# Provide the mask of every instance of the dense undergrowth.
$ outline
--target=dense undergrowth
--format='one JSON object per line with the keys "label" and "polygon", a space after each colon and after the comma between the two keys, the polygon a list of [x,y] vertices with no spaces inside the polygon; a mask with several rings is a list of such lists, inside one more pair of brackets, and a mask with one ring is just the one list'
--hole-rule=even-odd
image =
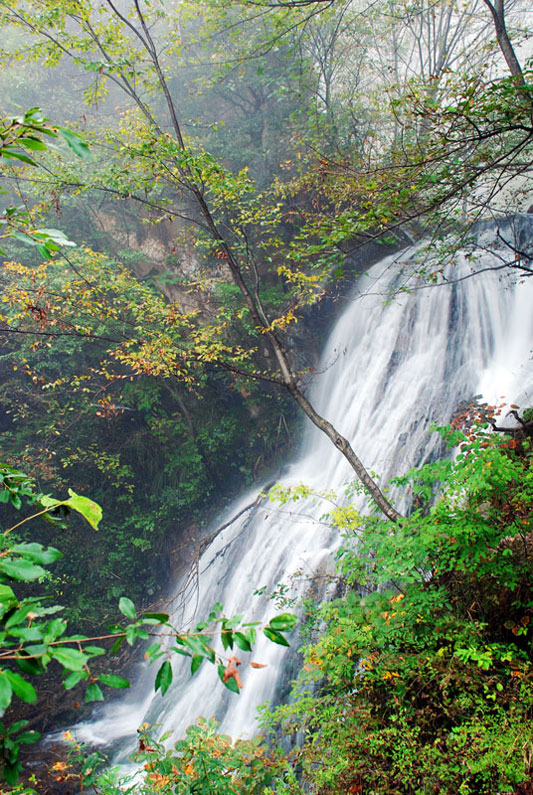
{"label": "dense undergrowth", "polygon": [[[530,777],[533,740],[531,725],[532,685],[530,630],[533,478],[531,438],[497,437],[478,417],[469,429],[447,431],[448,442],[460,445],[454,460],[440,461],[413,471],[397,483],[412,488],[418,508],[397,528],[378,519],[364,519],[357,527],[346,527],[338,564],[346,585],[346,595],[320,608],[315,620],[327,626],[305,649],[305,662],[293,703],[275,710],[266,721],[284,734],[305,730],[306,741],[295,754],[307,789],[325,794],[347,793],[482,793],[513,792]],[[335,514],[338,526],[345,525],[341,513]]]}
{"label": "dense undergrowth", "polygon": [[[0,418],[3,461],[31,473],[41,491],[63,494],[69,488],[89,495],[103,507],[105,519],[102,533],[89,534],[81,521],[74,520],[60,542],[64,556],[45,586],[51,598],[67,603],[69,616],[82,631],[91,630],[116,617],[116,602],[124,592],[148,605],[163,596],[177,565],[186,565],[213,505],[219,506],[273,463],[288,441],[287,426],[290,416],[285,401],[268,394],[249,391],[245,396],[216,374],[207,378],[201,399],[180,386],[148,375],[118,381],[119,389],[110,386],[101,370],[102,346],[85,346],[82,340],[62,337],[37,345],[23,338],[0,355],[0,400],[5,411]],[[43,541],[58,543],[55,531],[43,528]]]}
{"label": "dense undergrowth", "polygon": [[[214,723],[200,720],[170,752],[150,737],[150,727],[144,726],[134,760],[145,765],[144,782],[128,783],[109,771],[99,778],[92,768],[87,781],[109,795],[126,790],[145,795],[159,793],[243,795],[249,793],[340,795],[360,793],[367,795],[488,795],[530,792],[533,749],[531,643],[530,639],[533,472],[532,441],[525,428],[506,436],[491,432],[486,422],[487,408],[462,418],[465,427],[441,430],[450,445],[458,446],[457,456],[413,470],[395,483],[413,492],[415,509],[398,527],[375,516],[360,517],[351,506],[336,508],[328,517],[344,536],[338,555],[338,575],[344,595],[319,606],[306,604],[302,668],[289,703],[272,710],[263,708],[262,721],[268,740],[238,741],[216,734]],[[60,775],[71,782],[85,779],[77,762],[71,759]],[[280,496],[298,499],[302,490]]]}

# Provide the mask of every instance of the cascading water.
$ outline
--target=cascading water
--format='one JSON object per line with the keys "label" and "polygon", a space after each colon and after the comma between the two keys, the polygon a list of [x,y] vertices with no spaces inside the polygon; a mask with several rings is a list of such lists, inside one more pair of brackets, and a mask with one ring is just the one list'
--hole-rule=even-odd
{"label": "cascading water", "polygon": [[[482,391],[489,401],[503,395],[525,407],[533,405],[533,368],[529,357],[533,332],[533,281],[502,269],[439,287],[398,294],[391,303],[384,299],[403,285],[401,263],[408,264],[417,252],[413,250],[383,260],[362,277],[328,340],[310,393],[314,405],[346,436],[367,467],[380,473],[381,483],[436,454],[440,443],[438,435],[427,433],[430,423],[448,423],[459,403]],[[222,601],[227,616],[245,612],[247,620],[265,620],[278,610],[266,596],[282,583],[293,596],[305,591],[314,575],[330,565],[338,537],[320,518],[324,508],[310,500],[288,510],[261,500],[218,534],[200,560],[197,598],[175,621],[182,627],[206,617],[215,601]],[[192,678],[187,660],[175,658],[174,684],[164,698],[153,692],[154,669],[144,668],[129,696],[99,709],[91,721],[74,727],[77,737],[89,743],[117,743],[116,761],[125,761],[132,749],[136,728],[145,721],[178,736],[198,715],[215,716],[221,723],[221,730],[239,737],[256,732],[255,714],[257,705],[274,698],[286,672],[289,657],[285,649],[260,638],[251,658],[268,666],[260,672],[243,665],[244,687],[240,695],[231,694],[220,684],[215,667],[205,663]],[[309,424],[299,454],[282,475],[282,485],[304,483],[317,490],[332,489],[341,494],[354,473],[329,440]],[[504,223],[497,238],[494,227],[481,232],[475,257],[459,255],[448,278],[458,280],[476,270],[497,268],[510,253],[502,238],[520,235],[533,239],[533,219],[524,217]],[[256,500],[261,490],[243,495],[218,522],[218,526]],[[244,662],[251,655],[238,652]],[[264,595],[252,595],[264,588]]]}

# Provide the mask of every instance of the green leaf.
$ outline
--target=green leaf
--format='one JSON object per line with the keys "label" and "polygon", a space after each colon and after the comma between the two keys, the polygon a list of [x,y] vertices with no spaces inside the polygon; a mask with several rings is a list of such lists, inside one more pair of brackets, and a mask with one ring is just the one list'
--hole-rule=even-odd
{"label": "green leaf", "polygon": [[17,611],[16,609],[5,622],[5,630],[9,630],[13,627],[24,622],[27,618],[28,614],[35,609],[35,604],[31,599],[28,602],[19,604]]}
{"label": "green leaf", "polygon": [[274,643],[288,647],[290,646],[289,642],[286,639],[280,632],[268,626],[263,629],[263,631],[266,637]]}
{"label": "green leaf", "polygon": [[166,623],[169,619],[169,615],[165,613],[151,612],[143,613],[143,617],[151,619],[155,619],[162,623]]}
{"label": "green leaf", "polygon": [[127,643],[132,647],[135,641],[139,636],[139,630],[133,625],[131,625],[126,627],[125,631],[125,635]]}
{"label": "green leaf", "polygon": [[83,671],[76,671],[68,675],[63,684],[65,689],[69,690],[76,686],[79,682],[87,679],[89,675],[84,669]]}
{"label": "green leaf", "polygon": [[237,694],[240,694],[240,690],[236,682],[233,678],[229,678],[226,682],[223,683],[225,687],[226,687],[231,691]]}
{"label": "green leaf", "polygon": [[102,692],[100,688],[96,682],[91,682],[87,688],[85,699],[86,703],[97,701],[104,701],[104,697]]}
{"label": "green leaf", "polygon": [[161,643],[154,643],[145,651],[144,655],[145,659],[157,659],[162,654],[160,651],[161,647]]}
{"label": "green leaf", "polygon": [[9,630],[9,635],[19,638],[27,642],[42,641],[43,637],[42,633],[38,627],[20,627],[16,626]]}
{"label": "green leaf", "polygon": [[114,688],[124,689],[130,687],[130,682],[126,679],[117,675],[109,674],[99,674],[99,680],[105,685]]}
{"label": "green leaf", "polygon": [[26,148],[35,151],[42,151],[47,149],[47,146],[43,142],[36,138],[32,137],[22,137],[17,139],[17,143],[22,145]]}
{"label": "green leaf", "polygon": [[0,584],[0,605],[7,609],[14,603],[17,601],[14,593],[11,587],[4,584]]}
{"label": "green leaf", "polygon": [[[180,646],[174,646],[170,649],[174,652],[180,655],[188,657],[192,657],[191,652],[179,647]],[[160,654],[157,656],[159,657],[162,655]]]}
{"label": "green leaf", "polygon": [[81,671],[86,663],[88,658],[84,653],[76,649],[65,647],[58,647],[50,650],[50,654],[65,668],[74,671]]}
{"label": "green leaf", "polygon": [[194,655],[191,662],[191,674],[195,674],[198,669],[203,661],[204,657],[203,657],[199,655]]}
{"label": "green leaf", "polygon": [[84,646],[84,652],[88,654],[93,657],[96,656],[102,655],[106,653],[104,648],[90,645],[86,646]]}
{"label": "green leaf", "polygon": [[21,656],[16,659],[17,666],[25,673],[32,675],[37,675],[42,672],[42,668],[38,660]]}
{"label": "green leaf", "polygon": [[253,627],[249,627],[244,634],[247,639],[251,645],[255,644],[257,635],[256,629]]}
{"label": "green leaf", "polygon": [[5,673],[11,685],[13,691],[19,699],[26,703],[32,704],[36,703],[37,697],[35,689],[31,683],[26,681],[23,677],[16,673],[6,669]]}
{"label": "green leaf", "polygon": [[45,643],[50,643],[58,639],[62,635],[64,634],[67,628],[67,623],[61,619],[55,619],[45,624],[45,629],[43,634],[43,638]]}
{"label": "green leaf", "polygon": [[116,654],[123,644],[125,640],[125,636],[122,636],[117,639],[114,643],[110,651],[112,655]]}
{"label": "green leaf", "polygon": [[239,626],[244,616],[241,614],[239,614],[230,619],[225,621],[224,623],[224,627],[228,629],[234,629],[238,626]]}
{"label": "green leaf", "polygon": [[50,259],[52,256],[52,254],[50,250],[50,247],[45,244],[41,243],[38,243],[37,246],[38,251],[42,258],[46,259]]}
{"label": "green leaf", "polygon": [[234,632],[234,639],[236,644],[241,650],[246,651],[251,651],[252,647],[249,641],[244,634],[239,632]]}
{"label": "green leaf", "polygon": [[2,571],[13,579],[29,582],[37,579],[44,575],[45,571],[42,567],[25,560],[17,560],[5,559],[0,562],[0,571]]}
{"label": "green leaf", "polygon": [[213,606],[208,618],[210,622],[211,621],[215,620],[218,615],[222,610],[223,606],[221,602],[216,602]]}
{"label": "green leaf", "polygon": [[6,735],[12,735],[20,731],[28,725],[29,721],[24,719],[22,719],[10,724],[6,732],[5,731]]}
{"label": "green leaf", "polygon": [[22,770],[22,766],[18,760],[12,762],[6,762],[2,770],[2,773],[5,780],[9,785],[14,786],[18,783],[18,775]]}
{"label": "green leaf", "polygon": [[36,167],[37,163],[35,161],[26,155],[10,150],[0,148],[0,156],[9,159],[16,159]]}
{"label": "green leaf", "polygon": [[46,550],[41,543],[32,542],[30,543],[19,543],[12,547],[12,551],[17,553],[24,557],[29,559],[35,563],[46,565],[54,562],[62,557],[62,553],[54,547],[48,547]]}
{"label": "green leaf", "polygon": [[134,604],[129,598],[125,597],[121,597],[119,601],[119,609],[122,614],[127,618],[131,620],[136,620],[136,612]]}
{"label": "green leaf", "polygon": [[0,671],[0,714],[3,714],[11,702],[12,696],[12,689],[10,681],[7,676],[5,671]]}
{"label": "green leaf", "polygon": [[37,731],[33,730],[29,730],[20,734],[17,738],[17,742],[21,744],[33,744],[39,741],[42,735]]}
{"label": "green leaf", "polygon": [[80,135],[71,130],[63,128],[58,128],[58,133],[77,156],[85,160],[91,160],[91,155],[88,144],[86,142]]}
{"label": "green leaf", "polygon": [[86,497],[76,494],[73,490],[69,489],[68,492],[70,496],[68,500],[64,501],[64,504],[81,514],[95,530],[98,530],[98,525],[102,518],[102,508],[94,501]]}
{"label": "green leaf", "polygon": [[76,247],[75,243],[67,238],[61,230],[51,229],[36,229],[31,232],[32,238],[36,240],[37,247],[42,254],[43,247],[46,253],[45,256],[50,257],[52,252],[60,251],[59,250],[61,246]]}
{"label": "green leaf", "polygon": [[161,694],[164,695],[167,691],[172,681],[173,675],[171,666],[168,660],[162,664],[157,673],[155,681],[155,692],[159,689],[161,690]]}
{"label": "green leaf", "polygon": [[293,630],[297,623],[298,618],[295,614],[287,613],[277,615],[270,620],[269,625],[272,629],[280,631],[288,631]]}
{"label": "green leaf", "polygon": [[204,639],[194,636],[182,636],[183,643],[196,655],[199,655],[203,657],[208,657],[214,661],[214,651],[209,647]]}

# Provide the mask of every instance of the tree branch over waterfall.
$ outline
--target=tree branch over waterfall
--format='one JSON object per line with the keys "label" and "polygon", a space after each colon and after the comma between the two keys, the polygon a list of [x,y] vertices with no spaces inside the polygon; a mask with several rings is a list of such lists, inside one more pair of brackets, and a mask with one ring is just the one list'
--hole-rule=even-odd
{"label": "tree branch over waterfall", "polygon": [[[346,459],[371,496],[378,508],[392,521],[397,521],[400,517],[352,449],[348,440],[341,435],[329,421],[318,413],[301,388],[289,354],[278,329],[287,324],[294,316],[291,309],[286,318],[277,319],[266,315],[258,292],[249,281],[249,265],[243,252],[239,250],[240,231],[226,228],[221,222],[221,213],[212,200],[220,189],[217,180],[231,181],[231,177],[201,153],[197,154],[188,146],[180,124],[178,108],[170,91],[151,28],[139,3],[135,0],[132,16],[125,20],[112,3],[108,1],[109,13],[105,22],[109,38],[126,28],[136,36],[139,48],[138,56],[150,65],[152,79],[164,101],[173,134],[163,131],[163,125],[156,120],[156,111],[149,108],[133,85],[124,68],[117,63],[102,65],[101,72],[113,78],[134,101],[144,120],[152,154],[159,153],[175,174],[175,190],[180,193],[185,189],[200,219],[209,231],[212,246],[223,261],[234,284],[238,289],[253,326],[253,333],[265,341],[275,360],[275,374],[284,388],[307,416],[332,442]],[[82,39],[92,48],[97,45],[100,51],[112,54],[110,40],[103,48],[101,36],[90,22],[91,12],[89,6],[83,15],[73,14],[67,10],[63,10],[60,22],[54,18],[54,42],[59,54],[72,56],[75,52],[71,48],[80,45],[71,40],[69,25],[74,25]],[[34,16],[34,3],[16,13],[16,22],[25,29],[50,41],[48,21]],[[206,360],[215,364],[217,353],[216,347],[211,353],[206,349]],[[137,371],[143,370],[140,357],[137,361]],[[87,59],[87,55],[76,54],[77,58]],[[203,344],[209,344],[204,335]],[[10,12],[3,11],[9,19]],[[194,358],[194,346],[191,351]]]}

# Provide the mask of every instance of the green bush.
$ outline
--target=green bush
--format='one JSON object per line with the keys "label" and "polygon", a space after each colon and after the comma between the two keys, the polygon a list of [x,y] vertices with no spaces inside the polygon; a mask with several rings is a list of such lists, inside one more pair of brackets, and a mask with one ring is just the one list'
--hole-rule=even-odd
{"label": "green bush", "polygon": [[304,731],[307,739],[296,754],[307,790],[327,795],[363,792],[367,795],[417,794],[484,795],[510,791],[530,777],[533,746],[530,622],[531,614],[531,510],[533,502],[533,461],[531,440],[495,436],[479,420],[465,430],[442,430],[450,443],[461,445],[455,459],[429,464],[395,482],[413,491],[417,509],[398,526],[372,516],[355,522],[350,512],[334,511],[337,525],[349,524],[338,558],[345,586],[344,595],[321,607],[319,617],[326,629],[304,648],[304,665],[291,703],[264,717],[267,725],[285,734]]}

